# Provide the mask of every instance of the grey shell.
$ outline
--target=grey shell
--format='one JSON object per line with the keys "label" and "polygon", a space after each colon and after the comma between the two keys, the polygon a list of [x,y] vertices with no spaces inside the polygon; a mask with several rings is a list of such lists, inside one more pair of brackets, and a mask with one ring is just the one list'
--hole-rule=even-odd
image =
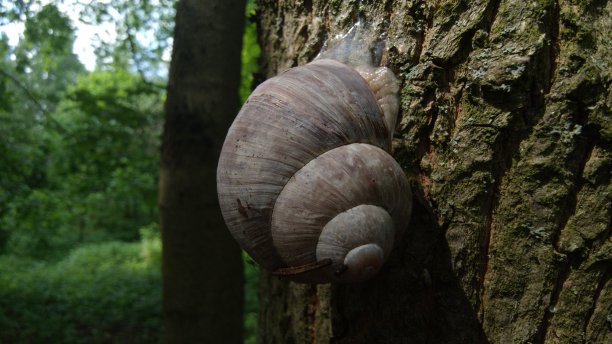
{"label": "grey shell", "polygon": [[251,95],[232,124],[222,149],[217,174],[219,201],[226,224],[234,237],[253,259],[266,269],[271,271],[289,267],[316,263],[318,238],[326,224],[338,214],[362,204],[376,205],[388,211],[396,228],[395,241],[407,223],[410,214],[411,198],[409,187],[403,171],[389,154],[391,140],[382,112],[368,83],[351,67],[332,60],[318,60],[304,66],[293,68],[261,84]]}

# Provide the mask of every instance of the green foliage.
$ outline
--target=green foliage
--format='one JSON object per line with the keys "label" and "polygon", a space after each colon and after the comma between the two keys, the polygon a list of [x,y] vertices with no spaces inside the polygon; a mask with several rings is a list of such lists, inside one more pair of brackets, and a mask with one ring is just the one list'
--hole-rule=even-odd
{"label": "green foliage", "polygon": [[[22,194],[13,198],[0,218],[0,226],[10,232],[10,238],[6,245],[6,250],[13,253],[38,257],[60,250],[80,242],[110,240],[134,240],[138,238],[138,228],[156,221],[157,217],[156,199],[157,187],[158,154],[162,101],[160,92],[144,83],[137,75],[124,71],[96,71],[78,78],[75,84],[66,90],[62,100],[58,104],[53,116],[65,131],[61,133],[43,130],[36,136],[37,144],[25,144],[21,156],[12,155],[17,159],[35,158],[34,162],[26,165],[23,160],[15,162],[24,172],[29,165],[41,170],[28,172],[34,176],[28,180],[21,180]],[[35,175],[41,181],[33,180]]]}
{"label": "green foliage", "polygon": [[[11,93],[9,86],[9,80],[5,77],[0,77],[0,114],[2,114],[11,111],[12,108],[13,96]],[[9,46],[8,39],[5,35],[0,35],[0,70],[4,70],[6,66],[10,64],[9,54],[11,51],[11,47]],[[3,116],[0,119],[3,120],[7,117]]]}
{"label": "green foliage", "polygon": [[[51,208],[56,207],[48,186],[47,166],[53,145],[53,131],[62,129],[53,117],[51,113],[69,85],[74,83],[78,75],[84,72],[83,68],[70,50],[73,40],[73,30],[68,18],[53,5],[42,6],[38,12],[29,12],[30,5],[16,3],[8,7],[3,0],[1,8],[6,9],[12,18],[25,17],[25,29],[24,36],[15,47],[9,46],[4,38],[0,46],[0,82],[2,100],[0,108],[0,189],[0,254],[12,240],[16,249],[28,247],[30,252],[39,252],[50,244],[50,239],[30,238],[29,234],[43,233],[46,225],[52,225],[59,218],[45,213]],[[22,226],[21,230],[16,229],[15,224]],[[16,232],[20,232],[16,237],[12,236]]]}
{"label": "green foliage", "polygon": [[36,14],[35,19],[26,21],[24,34],[25,40],[29,46],[36,46],[40,52],[42,56],[46,56],[58,54],[65,55],[70,54],[73,41],[73,30],[70,19],[61,13],[55,5],[49,4],[42,7],[42,9]]}
{"label": "green foliage", "polygon": [[[166,0],[132,2],[124,0],[79,3],[81,20],[91,24],[113,23],[118,32],[115,40],[96,42],[97,64],[95,71],[86,71],[72,51],[75,24],[60,9],[63,1],[0,1],[0,25],[21,22],[25,29],[16,46],[10,46],[4,33],[0,33],[0,343],[39,343],[158,342],[161,335],[161,243],[157,215],[158,156],[162,118],[165,77],[173,27],[175,1]],[[247,4],[247,21],[243,38],[241,100],[245,101],[252,89],[260,52],[254,20],[256,5],[250,0]],[[245,343],[256,343],[258,267],[245,256]]]}
{"label": "green foliage", "polygon": [[239,92],[241,101],[243,104],[253,90],[254,74],[259,71],[258,59],[261,52],[257,40],[257,33],[254,18],[256,14],[256,4],[252,1],[247,1],[246,12],[247,17],[245,25],[245,31],[243,35],[243,45],[241,55],[242,64],[241,73],[241,83]]}
{"label": "green foliage", "polygon": [[40,189],[33,189],[23,197],[18,198],[9,204],[7,212],[2,220],[2,225],[9,229],[10,236],[6,245],[10,251],[19,254],[25,254],[35,257],[43,257],[53,248],[56,250],[63,246],[60,238],[55,235],[49,235],[46,229],[51,229],[59,227],[62,221],[61,214],[57,211],[60,206],[53,195],[48,190]]}
{"label": "green foliage", "polygon": [[156,202],[159,138],[161,119],[162,98],[160,93],[146,85],[136,76],[124,71],[106,72],[91,72],[87,77],[80,78],[76,85],[68,91],[66,98],[58,106],[57,119],[71,134],[59,140],[57,153],[50,165],[50,176],[59,184],[71,210],[67,226],[83,226],[84,234],[83,240],[88,240],[87,235],[102,239],[106,233],[111,239],[132,240],[138,237],[136,229],[157,220]]}
{"label": "green foliage", "polygon": [[[75,249],[63,259],[55,263],[43,263],[13,256],[0,256],[0,343],[100,343],[104,342],[123,343],[154,343],[159,341],[161,334],[161,274],[158,261],[152,261],[142,254],[144,246],[151,248],[153,238],[143,238],[142,244],[117,242],[84,245]],[[160,246],[158,238],[153,246]]]}
{"label": "green foliage", "polygon": [[26,10],[27,4],[26,6],[26,1],[22,0],[16,0],[11,2],[7,1],[0,1],[0,25],[4,25],[8,24],[12,22],[19,21]]}
{"label": "green foliage", "polygon": [[171,45],[176,1],[166,0],[145,0],[139,1],[136,7],[133,1],[123,0],[111,0],[107,1],[90,1],[81,13],[81,21],[96,24],[113,23],[117,36],[113,41],[101,41],[95,42],[98,68],[113,70],[119,68],[138,72],[143,79],[154,80],[165,74],[169,64],[164,53]]}
{"label": "green foliage", "polygon": [[74,40],[74,29],[69,18],[64,14],[52,3],[44,6],[37,12],[28,15],[25,23],[25,29],[23,37],[12,52],[14,60],[12,73],[23,85],[26,89],[20,90],[19,94],[29,92],[32,97],[37,99],[40,104],[32,104],[31,98],[25,103],[26,107],[37,112],[51,112],[56,104],[61,98],[64,90],[75,81],[76,77],[84,72],[83,67],[71,50]]}
{"label": "green foliage", "polygon": [[145,226],[140,229],[141,244],[141,248],[140,253],[142,258],[146,264],[151,265],[161,266],[161,256],[162,252],[161,235],[158,223],[152,223],[146,226]]}

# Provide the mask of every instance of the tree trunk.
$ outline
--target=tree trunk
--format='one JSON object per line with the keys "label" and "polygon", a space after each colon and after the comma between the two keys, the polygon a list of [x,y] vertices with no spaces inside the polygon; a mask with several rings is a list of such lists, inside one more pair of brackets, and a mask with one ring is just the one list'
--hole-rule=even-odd
{"label": "tree trunk", "polygon": [[186,0],[178,2],[172,59],[169,76],[165,126],[163,136],[159,199],[163,246],[163,283],[164,341],[168,343],[242,343],[243,273],[241,252],[225,227],[218,204],[215,179],[217,162],[224,137],[239,107],[238,91],[240,78],[240,57],[244,18],[244,3],[240,1],[216,0],[201,1]]}
{"label": "tree trunk", "polygon": [[327,38],[347,31],[359,18],[369,26],[373,37],[387,37],[383,63],[396,72],[401,82],[401,117],[394,144],[394,154],[412,181],[416,201],[408,233],[396,247],[382,272],[369,282],[353,285],[299,285],[261,274],[259,342],[266,343],[530,343],[610,343],[612,306],[610,218],[611,123],[610,114],[612,3],[600,0],[584,1],[562,0],[519,1],[497,0],[397,1],[261,1],[259,5],[259,32],[265,76],[270,77],[283,70],[313,60]]}

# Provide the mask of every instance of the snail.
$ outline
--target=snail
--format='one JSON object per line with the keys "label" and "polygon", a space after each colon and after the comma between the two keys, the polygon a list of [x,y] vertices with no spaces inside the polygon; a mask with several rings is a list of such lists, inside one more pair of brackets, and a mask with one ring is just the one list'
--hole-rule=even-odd
{"label": "snail", "polygon": [[290,69],[264,82],[255,89],[241,109],[230,128],[221,151],[217,173],[219,203],[227,226],[240,245],[259,265],[277,275],[305,283],[356,282],[368,279],[378,272],[407,225],[410,217],[412,197],[408,181],[402,169],[390,154],[392,134],[398,112],[398,81],[388,68],[365,65],[353,67],[324,56],[304,65]]}

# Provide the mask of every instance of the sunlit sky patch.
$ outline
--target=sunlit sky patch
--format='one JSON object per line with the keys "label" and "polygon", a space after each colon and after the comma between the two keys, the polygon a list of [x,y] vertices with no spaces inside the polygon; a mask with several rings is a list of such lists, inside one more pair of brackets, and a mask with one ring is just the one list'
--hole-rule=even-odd
{"label": "sunlit sky patch", "polygon": [[[73,47],[73,51],[87,70],[94,70],[96,63],[96,57],[94,51],[94,42],[98,41],[107,42],[113,41],[117,36],[114,23],[105,23],[101,25],[92,25],[84,23],[79,20],[79,14],[83,7],[83,4],[76,1],[69,1],[58,4],[58,9],[70,18],[75,29],[75,41]],[[9,40],[10,45],[15,46],[18,42],[23,33],[25,25],[22,23],[11,23],[0,27],[0,32],[6,34]],[[41,5],[46,5],[52,1],[47,0],[43,0]]]}

